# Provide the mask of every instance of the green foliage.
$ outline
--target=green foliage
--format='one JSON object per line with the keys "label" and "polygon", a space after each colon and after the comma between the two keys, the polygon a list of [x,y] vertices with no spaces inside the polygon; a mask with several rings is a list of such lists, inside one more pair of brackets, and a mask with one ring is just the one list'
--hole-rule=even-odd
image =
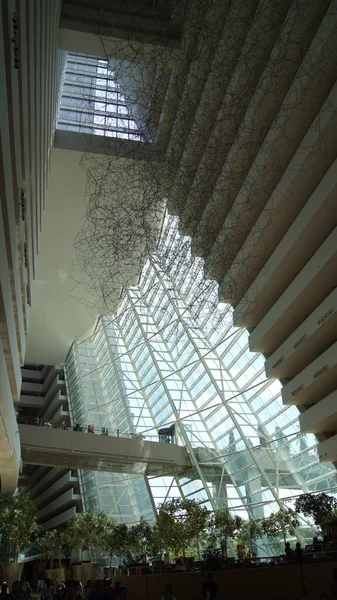
{"label": "green foliage", "polygon": [[329,525],[336,525],[337,523],[337,510],[333,509],[331,512],[328,516],[326,520],[326,523]]}
{"label": "green foliage", "polygon": [[237,535],[241,528],[243,521],[241,517],[232,514],[228,508],[216,510],[211,516],[209,520],[210,538],[213,542],[217,542],[221,545],[227,548],[227,542],[229,538],[233,538]]}
{"label": "green foliage", "polygon": [[61,567],[61,555],[65,545],[64,533],[59,530],[53,529],[41,533],[38,537],[36,543],[36,551],[40,554],[41,558],[47,558],[50,562],[50,568],[53,569],[53,564],[55,559],[58,558],[59,564]]}
{"label": "green foliage", "polygon": [[241,524],[240,530],[238,531],[237,538],[238,542],[247,548],[252,552],[252,545],[255,540],[261,536],[262,532],[261,525],[259,521],[252,518],[248,521],[243,520]]}
{"label": "green foliage", "polygon": [[202,554],[202,559],[207,562],[222,560],[223,558],[222,552],[220,548],[215,548],[211,546],[208,546],[203,549]]}
{"label": "green foliage", "polygon": [[154,533],[153,528],[144,518],[141,518],[137,525],[131,527],[128,533],[128,536],[130,540],[130,547],[135,555],[139,557],[143,554],[150,554],[152,549]]}
{"label": "green foliage", "polygon": [[337,509],[337,502],[335,498],[322,492],[318,494],[305,493],[298,497],[295,502],[295,508],[296,512],[301,513],[305,516],[312,518],[317,526],[323,527],[329,520],[332,511]]}
{"label": "green foliage", "polygon": [[17,562],[20,551],[30,543],[33,539],[38,530],[35,505],[30,498],[22,489],[18,488],[15,493],[3,496],[0,501],[0,534],[3,542],[9,546],[10,555],[15,562]]}
{"label": "green foliage", "polygon": [[261,522],[262,531],[267,535],[277,538],[280,534],[284,537],[284,542],[286,542],[286,535],[295,535],[295,529],[299,524],[298,516],[296,512],[291,509],[280,509],[280,510],[272,514]]}
{"label": "green foliage", "polygon": [[193,540],[196,541],[199,557],[200,555],[200,537],[206,528],[208,517],[208,510],[203,506],[194,500],[182,499],[173,499],[160,505],[158,513],[157,524],[158,537],[164,548],[169,549],[177,556],[181,553],[185,557],[187,549]]}
{"label": "green foliage", "polygon": [[130,551],[130,540],[129,531],[127,525],[121,523],[117,525],[110,524],[105,530],[103,546],[107,552],[110,558],[110,566],[112,561],[113,556],[117,556],[121,558],[126,557]]}
{"label": "green foliage", "polygon": [[84,512],[77,515],[74,515],[68,523],[64,533],[64,542],[68,547],[81,550],[88,548],[90,556],[90,561],[94,560],[95,549],[102,548],[106,545],[106,533],[112,526],[110,517],[103,513]]}

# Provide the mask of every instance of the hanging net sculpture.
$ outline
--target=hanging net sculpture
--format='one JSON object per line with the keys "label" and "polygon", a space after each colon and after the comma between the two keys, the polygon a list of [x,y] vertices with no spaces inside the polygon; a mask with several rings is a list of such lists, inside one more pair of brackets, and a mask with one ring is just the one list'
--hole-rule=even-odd
{"label": "hanging net sculpture", "polygon": [[[285,219],[278,239],[289,225],[289,205],[298,211],[333,159],[328,153],[330,141],[323,136],[323,115],[330,112],[336,60],[333,40],[329,34],[336,17],[332,4],[324,0],[317,5],[300,0],[268,1],[219,0],[114,2],[87,3],[84,19],[94,41],[95,56],[69,54],[58,127],[79,131],[85,140],[81,164],[87,175],[86,220],[75,241],[77,260],[71,276],[86,287],[85,305],[103,314],[117,307],[124,287],[137,281],[145,260],[156,249],[165,210],[180,217],[180,231],[192,237],[192,253],[205,259],[205,277],[218,281],[220,298],[235,306],[270,255],[278,240],[268,237],[268,226],[276,220]],[[71,18],[71,2],[66,0],[63,6],[64,17]],[[316,176],[305,182],[299,175],[308,169]]]}

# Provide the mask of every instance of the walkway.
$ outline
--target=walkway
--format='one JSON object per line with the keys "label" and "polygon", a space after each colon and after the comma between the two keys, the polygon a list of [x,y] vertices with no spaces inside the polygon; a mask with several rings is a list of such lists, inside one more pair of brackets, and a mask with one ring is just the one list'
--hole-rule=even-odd
{"label": "walkway", "polygon": [[77,432],[70,430],[48,428],[31,425],[19,424],[19,429],[21,444],[22,463],[71,469],[100,470],[113,472],[132,473],[154,475],[180,474],[192,468],[186,449],[178,445],[147,441],[140,439],[133,439]]}

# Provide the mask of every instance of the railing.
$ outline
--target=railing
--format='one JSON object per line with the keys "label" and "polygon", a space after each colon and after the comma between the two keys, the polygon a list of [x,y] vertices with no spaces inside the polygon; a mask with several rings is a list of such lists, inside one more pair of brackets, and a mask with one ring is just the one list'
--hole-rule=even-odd
{"label": "railing", "polygon": [[146,434],[146,436],[140,433],[122,432],[118,430],[112,431],[105,427],[102,427],[100,431],[95,430],[91,424],[86,427],[83,427],[78,425],[72,426],[65,421],[58,423],[55,422],[42,420],[38,417],[29,417],[18,415],[17,420],[18,424],[23,424],[41,427],[65,430],[69,431],[72,430],[80,433],[107,435],[114,437],[119,437],[129,439],[137,439],[156,442],[167,443],[163,440],[159,440],[159,435],[150,435]]}
{"label": "railing", "polygon": [[175,564],[164,564],[163,560],[152,562],[146,565],[141,564],[137,565],[127,565],[111,568],[111,575],[137,575],[146,574],[148,575],[161,573],[180,574],[195,572],[225,570],[232,570],[262,568],[280,568],[289,566],[293,566],[299,568],[303,565],[318,563],[337,562],[337,548],[336,550],[317,552],[304,552],[302,556],[302,561],[299,562],[294,559],[288,560],[285,555],[238,559],[233,557],[225,560],[215,561],[188,561],[183,569]]}

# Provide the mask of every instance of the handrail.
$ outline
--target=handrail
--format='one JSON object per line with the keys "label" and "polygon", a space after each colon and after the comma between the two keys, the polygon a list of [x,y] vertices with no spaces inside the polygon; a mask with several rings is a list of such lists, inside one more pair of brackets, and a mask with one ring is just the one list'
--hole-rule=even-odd
{"label": "handrail", "polygon": [[48,428],[67,430],[72,430],[81,433],[104,435],[109,435],[113,437],[119,437],[129,439],[139,439],[151,441],[155,441],[159,443],[166,443],[159,440],[158,436],[152,435],[144,435],[140,433],[131,433],[133,432],[124,433],[117,430],[115,432],[111,433],[109,429],[103,426],[99,432],[81,428],[77,429],[69,423],[62,421],[61,423],[44,420],[42,420],[38,417],[27,417],[19,415],[17,419],[18,424],[29,425]]}

